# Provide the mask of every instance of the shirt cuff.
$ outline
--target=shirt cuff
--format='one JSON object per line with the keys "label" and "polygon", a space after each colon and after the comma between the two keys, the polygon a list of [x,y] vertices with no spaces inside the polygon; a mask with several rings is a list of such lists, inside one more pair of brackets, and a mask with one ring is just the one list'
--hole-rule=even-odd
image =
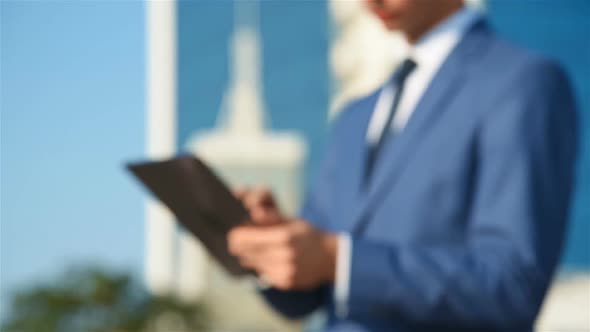
{"label": "shirt cuff", "polygon": [[344,233],[339,235],[338,240],[338,251],[336,259],[336,272],[334,293],[335,313],[338,318],[343,319],[348,315],[348,305],[350,273],[351,259],[352,243],[350,234]]}

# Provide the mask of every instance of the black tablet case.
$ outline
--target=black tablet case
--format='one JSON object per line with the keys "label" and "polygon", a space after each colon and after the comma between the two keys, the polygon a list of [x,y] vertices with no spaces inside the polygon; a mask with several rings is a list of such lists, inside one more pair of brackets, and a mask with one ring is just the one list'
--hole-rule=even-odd
{"label": "black tablet case", "polygon": [[238,260],[227,251],[227,233],[231,228],[244,222],[248,219],[248,213],[240,201],[236,199],[224,183],[199,159],[190,155],[184,155],[168,160],[151,162],[129,163],[127,167],[162,203],[166,205],[184,227],[199,239],[211,254],[230,274],[238,276],[252,273],[239,265]]}

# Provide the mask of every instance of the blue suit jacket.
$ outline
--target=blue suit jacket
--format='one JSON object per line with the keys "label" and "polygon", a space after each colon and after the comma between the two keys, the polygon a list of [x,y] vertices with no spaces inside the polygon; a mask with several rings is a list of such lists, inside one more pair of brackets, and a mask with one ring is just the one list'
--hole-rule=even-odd
{"label": "blue suit jacket", "polygon": [[309,291],[284,292],[272,289],[264,292],[265,297],[277,310],[290,317],[300,317],[322,306],[327,309],[329,318],[326,329],[332,331],[444,331],[479,330],[524,332],[531,330],[560,256],[572,189],[577,140],[575,107],[569,83],[563,71],[553,62],[500,40],[481,21],[472,28],[449,56],[431,83],[403,131],[385,146],[368,185],[362,183],[367,154],[366,131],[379,91],[350,105],[333,124],[331,136],[320,172],[306,200],[302,216],[324,230],[335,232],[351,232],[353,240],[348,316],[344,320],[334,316],[331,284]]}

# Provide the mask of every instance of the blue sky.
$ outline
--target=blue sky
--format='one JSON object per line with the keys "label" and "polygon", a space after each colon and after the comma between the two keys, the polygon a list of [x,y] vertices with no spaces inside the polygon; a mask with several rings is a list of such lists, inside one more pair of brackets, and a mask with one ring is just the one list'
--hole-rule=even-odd
{"label": "blue sky", "polygon": [[142,1],[109,2],[105,1],[80,2],[76,1],[9,1],[1,0],[1,57],[2,61],[1,132],[2,207],[1,254],[2,267],[1,276],[3,298],[8,289],[34,279],[46,279],[71,263],[97,262],[137,271],[141,269],[143,250],[143,215],[141,191],[122,170],[122,161],[144,155],[144,6]]}

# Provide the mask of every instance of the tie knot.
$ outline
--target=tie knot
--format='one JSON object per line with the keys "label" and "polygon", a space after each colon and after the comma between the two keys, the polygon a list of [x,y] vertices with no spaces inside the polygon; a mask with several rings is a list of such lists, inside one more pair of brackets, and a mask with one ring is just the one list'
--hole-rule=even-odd
{"label": "tie knot", "polygon": [[410,73],[415,69],[417,65],[416,62],[409,58],[407,58],[400,64],[394,75],[394,81],[399,84],[400,84],[405,81],[405,80]]}

